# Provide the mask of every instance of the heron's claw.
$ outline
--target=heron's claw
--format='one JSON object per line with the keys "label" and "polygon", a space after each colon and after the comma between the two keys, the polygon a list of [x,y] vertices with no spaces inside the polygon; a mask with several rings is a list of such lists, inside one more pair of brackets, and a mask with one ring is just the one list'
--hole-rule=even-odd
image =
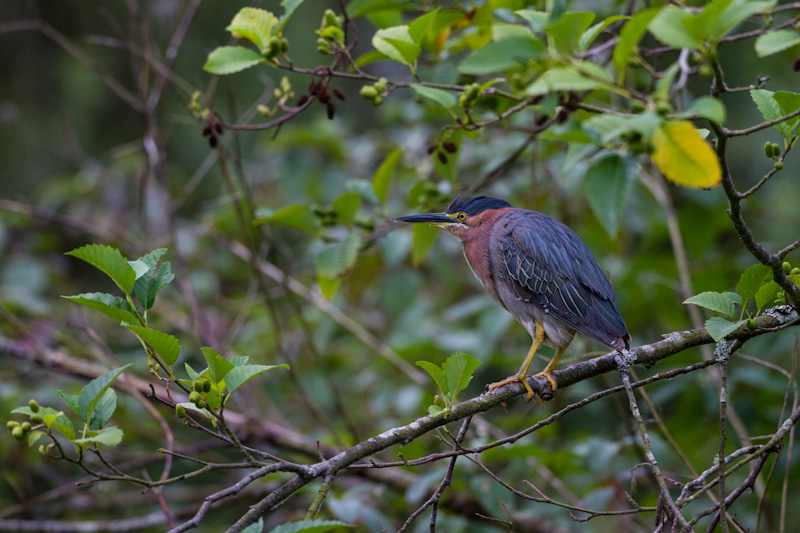
{"label": "heron's claw", "polygon": [[505,379],[499,382],[491,384],[488,387],[489,391],[491,391],[502,386],[512,383],[516,382],[520,382],[524,386],[527,391],[527,400],[533,399],[534,393],[527,381],[526,375],[521,375],[519,374]]}

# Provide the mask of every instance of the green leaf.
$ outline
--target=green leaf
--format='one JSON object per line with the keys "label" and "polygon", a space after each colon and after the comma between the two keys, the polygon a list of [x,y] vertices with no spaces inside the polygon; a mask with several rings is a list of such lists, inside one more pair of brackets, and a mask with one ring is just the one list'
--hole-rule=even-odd
{"label": "green leaf", "polygon": [[79,396],[70,394],[64,393],[60,390],[57,390],[57,392],[65,403],[77,414],[79,413]]}
{"label": "green leaf", "polygon": [[28,446],[31,447],[43,436],[47,434],[46,433],[41,431],[38,431],[34,430],[29,433],[28,438]]}
{"label": "green leaf", "polygon": [[456,352],[446,359],[443,365],[448,387],[452,395],[451,402],[454,402],[456,395],[467,387],[471,380],[474,372],[481,363],[480,361],[469,355],[462,352]]}
{"label": "green leaf", "polygon": [[621,20],[628,19],[632,17],[620,15],[616,15],[605,18],[607,19],[590,27],[581,35],[578,44],[578,50],[583,51],[587,50],[591,44],[601,33],[605,29],[612,24]]}
{"label": "green leaf", "polygon": [[[785,114],[782,110],[781,106],[775,98],[775,93],[762,89],[754,89],[750,91],[751,97],[757,106],[762,115],[766,121],[773,121],[779,119]],[[789,124],[787,120],[772,126],[779,134],[786,139],[791,137],[794,126]]]}
{"label": "green leaf", "polygon": [[[783,116],[788,115],[800,109],[800,94],[784,91],[778,91],[773,94],[774,99],[780,107]],[[789,135],[787,137],[791,138],[794,134],[794,131],[800,122],[800,117],[795,117],[784,122],[785,128],[789,131]]]}
{"label": "green leaf", "polygon": [[446,108],[449,108],[455,106],[457,102],[453,95],[449,92],[445,90],[436,88],[428,87],[417,84],[412,84],[411,87],[417,96],[425,98],[437,103]]}
{"label": "green leaf", "polygon": [[355,216],[361,204],[361,199],[359,195],[355,193],[348,192],[337,197],[333,204],[333,208],[336,213],[339,222],[344,225],[348,226],[352,225],[355,219]]}
{"label": "green leaf", "polygon": [[545,45],[532,34],[528,36],[516,36],[493,41],[478,49],[471,52],[458,66],[458,71],[463,74],[482,75],[504,71],[508,69],[525,63],[530,60],[540,58]]}
{"label": "green leaf", "polygon": [[[39,412],[46,426],[60,432],[70,440],[74,439],[75,435],[73,424],[62,412],[49,407],[41,406]],[[31,416],[33,413],[27,405],[13,409],[10,413],[21,414]]]}
{"label": "green leaf", "polygon": [[161,257],[167,252],[167,248],[160,248],[148,253],[134,261],[129,261],[130,266],[135,270],[137,280],[149,271],[153,270]]}
{"label": "green leaf", "polygon": [[185,367],[187,374],[189,377],[190,381],[196,381],[199,377],[200,379],[200,374],[195,371],[188,363],[185,363]]}
{"label": "green leaf", "polygon": [[270,533],[324,533],[336,527],[352,527],[342,521],[328,520],[302,520],[304,521],[290,522],[282,524],[273,529]]}
{"label": "green leaf", "polygon": [[64,298],[86,306],[96,310],[121,323],[137,323],[139,320],[126,300],[122,298],[105,293],[85,293],[74,296],[61,296]]}
{"label": "green leaf", "polygon": [[124,370],[131,366],[130,364],[124,366],[110,371],[96,378],[83,387],[79,396],[79,414],[84,423],[89,421],[98,403],[110,386]]}
{"label": "green leaf", "polygon": [[615,153],[604,157],[592,164],[587,173],[587,192],[590,205],[598,219],[611,237],[616,237],[624,209],[636,180],[637,165],[635,160],[621,157]]}
{"label": "green leaf", "polygon": [[276,29],[276,34],[284,27],[288,20],[296,9],[305,1],[303,0],[282,0],[281,5],[284,9],[284,14],[280,17],[278,25]]}
{"label": "green leaf", "polygon": [[715,42],[741,22],[759,12],[767,11],[775,4],[775,0],[764,1],[742,0],[723,0],[725,1],[708,3],[699,17],[699,26],[703,28],[704,37]]}
{"label": "green leaf", "polygon": [[755,42],[755,48],[756,52],[759,57],[764,57],[775,54],[794,46],[800,43],[800,33],[794,29],[784,29],[773,32],[766,33],[759,36]]}
{"label": "green leaf", "polygon": [[559,91],[581,91],[602,88],[610,88],[611,80],[603,68],[587,61],[575,62],[572,66],[566,67],[557,67],[546,71],[529,86],[525,89],[524,94],[531,96]]}
{"label": "green leaf", "polygon": [[230,24],[226,29],[236,38],[246,40],[256,45],[262,53],[269,50],[269,43],[273,27],[279,22],[273,13],[262,9],[250,7],[244,7],[236,14]]}
{"label": "green leaf", "polygon": [[699,40],[687,27],[684,21],[692,16],[687,10],[671,6],[667,6],[661,10],[649,23],[648,28],[653,35],[660,41],[666,45],[676,49],[687,48],[693,50],[699,49],[702,43],[702,39]]}
{"label": "green leaf", "polygon": [[522,10],[518,10],[514,12],[514,14],[526,20],[530,26],[532,31],[537,33],[544,31],[544,29],[549,22],[550,18],[550,13],[529,9]]}
{"label": "green leaf", "polygon": [[689,187],[708,188],[715,186],[721,181],[721,168],[716,155],[710,146],[705,142],[691,123],[687,121],[668,121],[655,130],[653,137],[654,150],[652,158],[662,173],[671,181],[676,184]]}
{"label": "green leaf", "polygon": [[544,29],[547,34],[552,38],[556,48],[560,52],[566,54],[577,51],[580,37],[589,27],[595,18],[595,13],[590,11],[583,12],[574,12],[566,13],[555,21],[549,23]]}
{"label": "green leaf", "polygon": [[412,228],[412,264],[417,267],[421,264],[432,247],[434,243],[439,230],[438,226],[433,226],[422,224],[415,224]]}
{"label": "green leaf", "polygon": [[413,42],[420,46],[428,30],[435,21],[440,9],[441,8],[437,8],[432,11],[421,16],[408,24],[408,28],[409,34]]}
{"label": "green leaf", "polygon": [[226,388],[229,394],[231,394],[251,379],[263,373],[276,368],[281,368],[290,369],[286,363],[279,365],[250,365],[236,366],[229,371],[225,377]]}
{"label": "green leaf", "polygon": [[693,304],[707,309],[725,314],[729,316],[733,315],[735,311],[734,302],[727,296],[716,292],[708,291],[693,296],[687,299],[682,303],[687,304]]}
{"label": "green leaf", "polygon": [[102,444],[110,447],[114,447],[122,441],[123,435],[123,431],[117,427],[108,427],[96,432],[88,432],[91,436],[86,438],[76,439],[71,442],[77,445],[83,447],[93,444]]}
{"label": "green leaf", "polygon": [[241,533],[263,533],[263,516],[259,520],[254,523],[252,523],[248,526],[241,530]]}
{"label": "green leaf", "polygon": [[687,110],[677,116],[683,117],[699,116],[722,125],[726,118],[726,113],[725,106],[716,98],[708,96],[704,96],[695,100]]}
{"label": "green leaf", "polygon": [[330,279],[335,279],[340,277],[346,273],[355,263],[360,245],[360,240],[357,234],[353,233],[349,233],[343,240],[328,247],[318,254],[315,259],[315,263],[318,275]]}
{"label": "green leaf", "polygon": [[110,277],[125,294],[130,294],[136,279],[136,274],[134,270],[123,256],[117,249],[106,245],[98,244],[90,244],[66,253],[65,255],[70,255],[87,262]]}
{"label": "green leaf", "polygon": [[274,211],[268,208],[261,208],[257,210],[255,219],[252,223],[255,225],[267,223],[277,223],[313,234],[317,232],[320,223],[312,213],[308,205],[296,203],[297,204],[291,204],[277,211]]}
{"label": "green leaf", "polygon": [[243,366],[247,364],[249,360],[249,356],[232,356],[227,359],[227,360],[232,363],[235,367],[238,367]]}
{"label": "green leaf", "polygon": [[628,21],[624,24],[620,32],[619,41],[614,50],[612,58],[612,62],[617,72],[617,80],[622,83],[628,62],[630,57],[636,49],[652,19],[659,13],[660,8],[650,8],[638,12]]}
{"label": "green leaf", "polygon": [[217,353],[216,351],[209,347],[202,347],[201,350],[208,365],[209,374],[215,383],[219,384],[231,370],[235,368],[233,364]]}
{"label": "green leaf", "polygon": [[599,114],[591,117],[583,122],[582,128],[595,131],[600,135],[600,144],[605,144],[617,138],[628,131],[636,131],[646,138],[651,137],[654,130],[663,123],[662,117],[653,111],[646,111],[634,116],[620,116],[608,114]]}
{"label": "green leaf", "polygon": [[391,59],[405,65],[411,65],[417,58],[421,50],[420,46],[414,42],[409,30],[409,26],[397,26],[379,30],[375,34],[372,40],[373,47]]}
{"label": "green leaf", "polygon": [[89,428],[93,430],[101,430],[110,419],[117,407],[117,397],[116,393],[113,389],[108,388],[98,402],[93,415],[89,423]]}
{"label": "green leaf", "polygon": [[767,305],[772,304],[777,297],[777,293],[781,291],[781,287],[776,282],[771,280],[757,288],[755,295],[755,302],[757,310],[759,311]]}
{"label": "green leaf", "polygon": [[324,297],[328,300],[332,299],[338,290],[341,284],[341,278],[331,279],[326,278],[319,275],[317,277],[318,284],[320,291]]}
{"label": "green leaf", "polygon": [[387,198],[389,183],[395,171],[402,150],[398,148],[392,151],[380,165],[376,171],[372,181],[373,190],[381,203],[385,203]]}
{"label": "green leaf", "polygon": [[737,293],[727,291],[722,293],[723,295],[727,297],[733,302],[736,304],[742,304],[742,300],[741,296]]}
{"label": "green leaf", "polygon": [[148,310],[152,308],[156,297],[161,290],[173,280],[175,276],[171,269],[171,263],[165,260],[154,274],[143,276],[137,280],[134,286],[134,293],[144,309]]}
{"label": "green leaf", "polygon": [[742,302],[746,305],[749,300],[755,296],[760,287],[772,280],[772,272],[769,266],[761,264],[756,264],[744,271],[741,275],[737,285],[738,294],[741,296]]}
{"label": "green leaf", "polygon": [[262,60],[262,56],[257,52],[251,49],[238,46],[223,46],[215,49],[209,55],[203,69],[211,74],[224,75],[235,73],[259,64]]}
{"label": "green leaf", "polygon": [[747,322],[747,320],[743,320],[735,322],[730,321],[720,317],[712,317],[705,322],[706,329],[710,336],[717,342],[734,332]]}
{"label": "green leaf", "polygon": [[127,328],[148,344],[161,356],[165,363],[171,366],[176,362],[180,352],[180,348],[179,341],[173,336],[151,328],[128,325]]}
{"label": "green leaf", "polygon": [[417,361],[415,364],[425,370],[434,380],[444,397],[449,398],[450,396],[450,391],[444,370],[440,367],[427,361]]}
{"label": "green leaf", "polygon": [[356,193],[364,199],[373,204],[379,204],[380,201],[374,191],[372,183],[370,180],[362,179],[349,179],[345,181],[345,188],[347,191]]}

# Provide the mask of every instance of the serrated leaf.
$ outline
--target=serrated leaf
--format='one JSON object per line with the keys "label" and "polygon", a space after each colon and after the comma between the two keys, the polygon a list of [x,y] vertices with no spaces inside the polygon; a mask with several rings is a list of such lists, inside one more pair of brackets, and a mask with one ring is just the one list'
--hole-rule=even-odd
{"label": "serrated leaf", "polygon": [[775,0],[762,1],[744,0],[728,0],[715,7],[716,2],[707,4],[703,11],[702,23],[704,23],[705,29],[705,35],[715,41],[727,33],[743,21],[759,12],[767,11],[775,4]]}
{"label": "serrated leaf", "polygon": [[290,522],[282,524],[271,530],[271,533],[324,533],[336,527],[351,527],[350,525],[340,521],[330,520],[302,520],[304,521]]}
{"label": "serrated leaf", "polygon": [[417,361],[416,365],[420,367],[424,370],[431,376],[441,392],[446,397],[450,397],[450,391],[444,370],[440,367],[428,361]]}
{"label": "serrated leaf", "polygon": [[756,306],[759,311],[766,306],[774,302],[777,297],[777,293],[781,291],[781,287],[774,281],[769,281],[757,289],[755,295],[755,302]]}
{"label": "serrated leaf", "polygon": [[[766,121],[774,121],[784,116],[781,107],[775,98],[775,93],[762,89],[754,89],[750,91],[751,97],[757,106],[762,115]],[[790,126],[786,120],[772,126],[782,137],[787,138],[791,137],[793,127]]]}
{"label": "serrated leaf", "polygon": [[89,421],[98,403],[108,388],[118,377],[124,370],[131,366],[130,364],[124,366],[110,371],[96,378],[83,387],[79,396],[79,414],[84,423]]}
{"label": "serrated leaf", "polygon": [[226,388],[229,394],[231,394],[247,382],[257,376],[263,373],[276,368],[281,368],[290,369],[286,363],[279,365],[250,365],[236,366],[229,371],[225,377]]}
{"label": "serrated leaf", "polygon": [[215,49],[209,54],[203,69],[211,74],[224,75],[235,73],[259,64],[262,60],[262,56],[257,52],[251,49],[238,46],[223,46]]}
{"label": "serrated leaf", "polygon": [[122,441],[123,435],[123,431],[117,427],[107,427],[95,433],[89,437],[73,440],[72,442],[77,445],[83,447],[93,444],[102,444],[110,447],[114,447]]}
{"label": "serrated leaf", "polygon": [[[778,91],[773,94],[773,97],[779,106],[783,116],[791,114],[800,109],[800,94],[784,91]],[[789,132],[788,138],[790,138],[794,135],[794,131],[800,122],[800,117],[795,117],[784,122],[786,128]]]}
{"label": "serrated leaf", "polygon": [[451,93],[442,89],[428,87],[417,84],[412,84],[411,87],[417,96],[430,100],[446,108],[454,107],[457,103],[456,100]]}
{"label": "serrated leaf", "polygon": [[391,179],[394,174],[401,153],[401,149],[397,148],[391,152],[379,166],[375,173],[372,182],[373,189],[380,202],[384,203],[387,197],[389,184]]}
{"label": "serrated leaf", "polygon": [[612,57],[612,61],[617,73],[617,79],[620,84],[623,81],[629,58],[634,53],[646,30],[648,25],[651,21],[659,12],[661,8],[650,8],[638,12],[628,21],[621,28],[618,42],[614,49]]}
{"label": "serrated leaf", "polygon": [[66,253],[65,255],[69,255],[82,260],[90,264],[110,277],[125,294],[130,294],[136,279],[136,274],[134,270],[118,249],[106,245],[98,244],[90,244]]}
{"label": "serrated leaf", "polygon": [[730,321],[720,317],[712,317],[705,322],[706,329],[710,336],[717,342],[734,332],[747,322],[747,320],[743,320],[735,322]]}
{"label": "serrated leaf", "polygon": [[664,44],[676,49],[687,48],[693,50],[699,49],[702,42],[689,30],[684,22],[687,19],[691,18],[691,14],[687,11],[683,9],[671,6],[667,6],[659,11],[655,17],[651,20],[648,26],[649,31],[660,41]]}
{"label": "serrated leaf", "polygon": [[171,262],[165,261],[153,275],[145,275],[136,281],[134,288],[134,293],[145,311],[153,307],[155,299],[159,292],[175,278],[174,274],[171,269]]}
{"label": "serrated leaf", "polygon": [[602,31],[612,24],[621,20],[630,19],[630,16],[619,15],[615,15],[606,18],[606,19],[590,27],[582,33],[578,42],[578,51],[586,51],[593,41],[599,36]]}
{"label": "serrated leaf", "polygon": [[333,279],[339,278],[345,273],[355,264],[360,244],[360,240],[356,233],[349,233],[343,240],[328,247],[318,254],[315,259],[315,263],[318,275],[324,278]]}
{"label": "serrated leaf", "polygon": [[689,187],[708,188],[715,186],[721,181],[721,167],[714,151],[701,137],[693,125],[687,121],[671,121],[665,123],[655,130],[653,137],[654,150],[652,158],[662,173],[671,181],[676,184]]}
{"label": "serrated leaf", "polygon": [[373,47],[391,59],[405,65],[411,65],[417,58],[421,50],[420,46],[414,43],[413,39],[409,31],[409,27],[404,25],[381,29],[376,32],[372,39]]}
{"label": "serrated leaf", "polygon": [[320,223],[312,213],[308,205],[296,203],[297,204],[291,204],[277,211],[267,208],[261,208],[256,211],[256,217],[252,224],[256,225],[266,223],[277,223],[313,234],[317,232]]}
{"label": "serrated leaf", "polygon": [[69,407],[77,414],[79,413],[79,396],[66,393],[64,393],[60,390],[57,390],[57,392],[60,396],[66,405]]}
{"label": "serrated leaf", "polygon": [[587,192],[590,205],[598,219],[611,237],[616,237],[624,209],[636,180],[637,165],[635,160],[621,157],[615,154],[610,154],[595,162],[587,171]]}
{"label": "serrated leaf", "polygon": [[235,366],[210,347],[203,347],[201,350],[208,365],[209,374],[215,383],[220,383],[225,377]]}
{"label": "serrated leaf", "polygon": [[423,261],[432,247],[434,243],[439,230],[438,226],[432,226],[424,224],[415,224],[412,228],[412,265],[419,266]]}
{"label": "serrated leaf", "polygon": [[278,21],[274,14],[263,9],[249,7],[245,7],[240,9],[234,17],[230,24],[226,29],[236,38],[246,40],[256,45],[262,53],[269,50],[269,42],[273,32],[273,27],[277,25]]}
{"label": "serrated leaf", "polygon": [[687,117],[696,115],[717,123],[722,124],[725,122],[726,116],[725,106],[718,99],[708,96],[704,96],[695,100],[687,110],[677,116]]}
{"label": "serrated leaf", "polygon": [[162,256],[167,252],[167,248],[161,248],[148,253],[134,261],[129,261],[129,263],[136,273],[136,279],[137,281],[148,272],[154,269],[160,258]]}
{"label": "serrated leaf", "polygon": [[517,36],[493,41],[478,49],[471,52],[458,66],[458,71],[463,74],[482,75],[504,71],[508,69],[525,63],[530,60],[540,58],[545,45],[531,33],[530,36]]}
{"label": "serrated leaf", "polygon": [[745,306],[749,300],[755,296],[760,287],[772,280],[772,273],[770,267],[762,264],[757,264],[744,271],[741,275],[737,285],[737,290],[743,301]]}
{"label": "serrated leaf", "polygon": [[443,365],[443,369],[446,377],[448,387],[452,395],[450,401],[454,401],[458,393],[466,388],[472,379],[474,371],[480,366],[481,362],[473,357],[462,352],[456,352],[446,359]]}
{"label": "serrated leaf", "polygon": [[742,300],[741,296],[737,293],[727,291],[722,293],[723,295],[727,297],[733,302],[736,304],[742,304]]}
{"label": "serrated leaf", "polygon": [[800,33],[793,29],[785,29],[763,34],[758,37],[755,42],[755,50],[759,58],[775,54],[792,47],[800,44]]}
{"label": "serrated leaf", "polygon": [[232,356],[226,359],[236,367],[240,367],[245,365],[247,364],[249,360],[249,356]]}
{"label": "serrated leaf", "polygon": [[284,27],[288,20],[296,9],[305,1],[303,0],[282,0],[280,5],[284,8],[284,12],[280,19],[277,28],[278,32]]}
{"label": "serrated leaf", "polygon": [[127,328],[152,347],[163,359],[170,366],[175,363],[180,353],[180,345],[178,340],[173,336],[154,329],[144,327],[128,325]]}
{"label": "serrated leaf", "polygon": [[89,423],[89,428],[93,430],[101,430],[110,419],[117,407],[117,396],[114,390],[110,388],[108,388],[98,402],[91,419]]}
{"label": "serrated leaf", "polygon": [[570,12],[563,15],[545,26],[545,31],[553,40],[551,44],[555,44],[555,48],[560,52],[566,54],[577,51],[580,37],[589,27],[595,18],[595,13],[590,11],[582,12]]}
{"label": "serrated leaf", "polygon": [[61,296],[64,298],[86,306],[96,310],[121,323],[136,323],[139,321],[126,300],[106,293],[86,293],[73,296]]}
{"label": "serrated leaf", "polygon": [[707,291],[693,296],[687,299],[682,303],[687,304],[693,304],[707,309],[725,314],[729,316],[733,315],[735,311],[734,302],[726,295],[711,291]]}

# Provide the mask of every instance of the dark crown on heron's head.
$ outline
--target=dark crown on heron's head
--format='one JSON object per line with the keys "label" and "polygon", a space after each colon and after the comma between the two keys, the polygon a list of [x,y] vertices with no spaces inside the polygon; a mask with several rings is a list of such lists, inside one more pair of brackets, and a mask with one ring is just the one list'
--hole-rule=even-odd
{"label": "dark crown on heron's head", "polygon": [[449,214],[461,212],[465,212],[469,217],[474,216],[479,214],[486,210],[512,207],[508,202],[498,199],[486,196],[480,196],[464,199],[459,194],[450,204],[447,208],[445,213]]}

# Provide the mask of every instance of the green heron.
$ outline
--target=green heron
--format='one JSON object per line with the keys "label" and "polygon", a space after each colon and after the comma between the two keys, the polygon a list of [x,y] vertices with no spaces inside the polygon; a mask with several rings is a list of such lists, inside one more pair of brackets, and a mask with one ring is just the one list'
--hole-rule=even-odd
{"label": "green heron", "polygon": [[422,214],[399,217],[395,221],[436,225],[445,228],[462,242],[464,255],[473,272],[486,290],[529,332],[533,341],[518,374],[489,386],[490,390],[517,381],[524,385],[529,400],[533,397],[533,392],[526,379],[528,369],[541,344],[555,347],[556,353],[544,370],[537,375],[545,377],[551,383],[554,393],[557,388],[552,374],[560,358],[572,340],[576,331],[617,351],[628,347],[631,337],[615,304],[616,296],[611,284],[583,241],[565,224],[545,214],[514,207],[503,200],[482,196],[462,200],[460,194],[443,213]]}

